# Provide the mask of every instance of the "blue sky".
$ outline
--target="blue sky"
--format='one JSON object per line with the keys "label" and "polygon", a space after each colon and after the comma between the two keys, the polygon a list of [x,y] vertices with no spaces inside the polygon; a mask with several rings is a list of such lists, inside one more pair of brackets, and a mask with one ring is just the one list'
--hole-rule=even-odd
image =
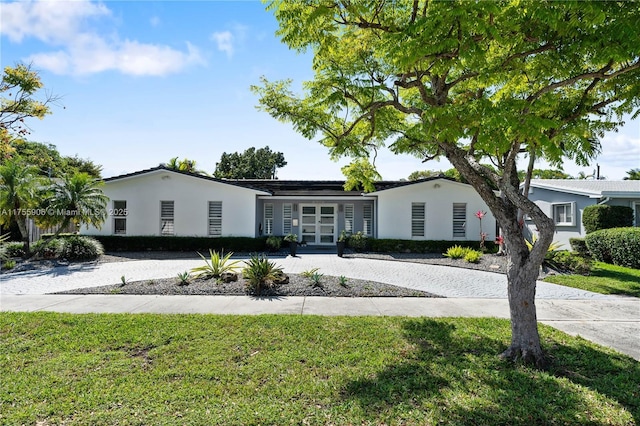
{"label": "blue sky", "polygon": [[[278,23],[259,1],[127,1],[93,2],[77,0],[37,2],[25,1],[0,3],[0,58],[2,67],[21,61],[31,63],[39,72],[48,92],[62,96],[52,115],[28,123],[32,130],[31,140],[56,145],[62,154],[88,158],[102,165],[104,177],[153,167],[174,157],[196,159],[199,168],[211,173],[223,152],[241,152],[250,147],[269,146],[272,150],[283,152],[288,165],[278,171],[279,179],[343,179],[340,169],[347,161],[332,162],[324,147],[295,133],[290,125],[279,123],[267,114],[256,110],[257,98],[248,88],[263,76],[271,80],[291,78],[298,84],[312,77],[311,56],[290,51],[275,35]],[[575,176],[580,170],[590,174],[598,162],[603,175],[610,179],[621,179],[627,170],[640,167],[640,119],[627,123],[619,132],[606,135],[602,141],[603,153],[591,167],[578,167],[567,161],[565,171]],[[376,164],[384,179],[402,179],[415,170],[450,168],[448,163],[426,162],[407,156],[396,156],[384,151],[378,155]]]}

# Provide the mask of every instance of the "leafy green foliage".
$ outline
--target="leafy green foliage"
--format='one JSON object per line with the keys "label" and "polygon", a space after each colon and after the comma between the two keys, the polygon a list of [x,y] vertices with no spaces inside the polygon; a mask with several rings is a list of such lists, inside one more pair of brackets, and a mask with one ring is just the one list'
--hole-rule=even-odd
{"label": "leafy green foliage", "polygon": [[593,232],[587,235],[585,239],[586,244],[593,258],[599,261],[632,268],[640,269],[640,228],[631,227],[625,228],[617,228],[605,229]]}
{"label": "leafy green foliage", "polygon": [[469,250],[465,253],[464,258],[465,262],[473,263],[478,263],[483,254],[483,251]]}
{"label": "leafy green foliage", "polygon": [[605,229],[623,227],[628,227],[633,225],[633,210],[631,207],[623,206],[599,205],[592,205],[584,208],[582,216],[582,222],[585,228],[587,234],[598,230]]}
{"label": "leafy green foliage", "polygon": [[211,250],[241,252],[254,252],[263,251],[266,246],[266,238],[234,237],[221,237],[217,238],[201,237],[165,236],[136,236],[90,235],[94,238],[100,241],[107,251],[205,251]]}
{"label": "leafy green foliage", "polygon": [[545,262],[555,269],[564,272],[568,272],[580,275],[588,275],[590,274],[593,262],[588,258],[583,257],[582,255],[564,250],[560,251],[550,252],[546,258]]}
{"label": "leafy green foliage", "polygon": [[32,247],[32,251],[35,253],[36,258],[49,259],[57,259],[61,258],[64,252],[65,238],[56,238],[42,239],[35,242]]}
{"label": "leafy green foliage", "polygon": [[282,152],[273,152],[268,146],[259,149],[253,147],[249,148],[242,153],[230,153],[223,152],[220,161],[216,165],[214,176],[218,178],[235,179],[275,179],[277,169],[284,167],[287,163]]}
{"label": "leafy green foliage", "polygon": [[7,243],[2,243],[2,247],[3,251],[7,257],[21,257],[25,256],[24,245],[20,242],[5,242]]}
{"label": "leafy green foliage", "polygon": [[590,257],[590,253],[584,238],[570,238],[569,240],[571,249],[575,252],[580,256],[585,257]]}
{"label": "leafy green foliage", "polygon": [[275,236],[269,236],[266,241],[266,245],[268,250],[273,252],[278,251],[281,247],[283,239],[281,237]]}
{"label": "leafy green foliage", "polygon": [[[414,253],[442,253],[446,251],[452,246],[457,245],[479,249],[479,241],[458,241],[436,240],[412,240],[390,239],[379,239],[371,238],[368,240],[369,248],[372,252],[389,253],[399,252]],[[494,242],[485,241],[485,247],[490,251],[495,251],[497,246]]]}
{"label": "leafy green foliage", "polygon": [[357,252],[362,252],[367,251],[369,238],[361,231],[355,232],[357,233],[351,234],[348,238],[348,246]]}
{"label": "leafy green foliage", "polygon": [[283,240],[290,243],[293,242],[298,242],[298,236],[295,234],[287,234],[284,238]]}
{"label": "leafy green foliage", "polygon": [[640,180],[640,168],[634,168],[636,169],[632,169],[626,172],[627,174],[628,175],[622,179],[625,180]]}
{"label": "leafy green foliage", "polygon": [[193,268],[190,271],[198,278],[202,278],[206,279],[211,278],[220,278],[223,273],[230,272],[234,272],[239,269],[241,261],[237,260],[232,261],[231,258],[234,252],[230,252],[224,256],[224,252],[220,253],[209,249],[210,257],[208,261],[202,254],[198,253],[198,254],[206,264],[202,266]]}
{"label": "leafy green foliage", "polygon": [[507,364],[494,356],[500,347],[509,344],[509,322],[501,319],[444,319],[388,317],[331,317],[288,315],[200,315],[106,314],[77,315],[45,312],[27,313],[1,312],[0,317],[0,342],[2,391],[12,398],[2,406],[3,423],[10,425],[46,423],[51,424],[97,425],[116,424],[163,425],[173,424],[238,426],[263,424],[408,425],[558,425],[565,424],[634,425],[640,417],[637,391],[640,387],[640,366],[636,360],[578,337],[571,336],[541,324],[541,337],[553,363],[547,372]]}
{"label": "leafy green foliage", "polygon": [[19,63],[14,66],[5,66],[0,87],[0,157],[4,158],[13,154],[14,150],[11,146],[11,140],[15,137],[22,138],[29,134],[29,129],[25,123],[25,119],[30,118],[42,119],[51,112],[48,104],[57,102],[56,96],[49,95],[43,100],[39,100],[35,96],[44,86],[37,72],[31,69],[31,65]]}
{"label": "leafy green foliage", "polygon": [[62,238],[63,243],[62,250],[59,256],[69,261],[84,260],[95,260],[105,252],[100,242],[92,238],[84,236],[73,235],[73,236]]}
{"label": "leafy green foliage", "polygon": [[10,260],[5,260],[2,264],[2,268],[6,270],[8,270],[13,269],[16,265],[16,261],[12,259],[8,259]]}
{"label": "leafy green foliage", "polygon": [[[533,250],[534,247],[538,241],[538,238],[536,234],[532,234],[531,240],[525,238],[525,242],[527,247],[528,247],[529,251]],[[561,246],[562,248],[563,244],[558,242],[553,242],[548,246],[547,250],[547,254],[548,253],[558,250]]]}
{"label": "leafy green foliage", "polygon": [[242,272],[243,276],[247,282],[246,284],[247,290],[250,294],[260,295],[264,288],[275,286],[274,282],[281,278],[283,274],[283,270],[265,256],[254,254],[250,258],[246,263],[246,265]]}
{"label": "leafy green foliage", "polygon": [[66,175],[84,172],[97,179],[101,178],[101,166],[95,164],[90,160],[86,159],[82,159],[76,156],[62,156],[57,149],[55,145],[36,142],[19,139],[15,139],[10,143],[15,152],[13,155],[18,155],[27,163],[37,168],[39,176],[54,178],[61,178]]}
{"label": "leafy green foliage", "polygon": [[348,278],[345,276],[342,275],[338,277],[338,281],[339,285],[343,287],[347,287],[348,282]]}
{"label": "leafy green foliage", "polygon": [[191,277],[189,271],[185,271],[181,273],[176,274],[179,280],[179,285],[180,285],[184,286],[189,285]]}
{"label": "leafy green foliage", "polygon": [[459,245],[455,245],[447,249],[445,253],[443,253],[443,256],[453,259],[460,259],[465,258],[465,256],[469,253],[474,251],[474,250],[468,247],[463,247]]}
{"label": "leafy green foliage", "polygon": [[169,162],[165,164],[166,167],[173,170],[199,174],[207,174],[203,171],[197,169],[195,160],[191,160],[186,158],[179,160],[178,157],[174,157],[169,160]]}
{"label": "leafy green foliage", "polygon": [[306,270],[300,273],[300,275],[306,278],[311,278],[312,275],[318,271],[319,271],[319,268],[311,268],[313,269]]}

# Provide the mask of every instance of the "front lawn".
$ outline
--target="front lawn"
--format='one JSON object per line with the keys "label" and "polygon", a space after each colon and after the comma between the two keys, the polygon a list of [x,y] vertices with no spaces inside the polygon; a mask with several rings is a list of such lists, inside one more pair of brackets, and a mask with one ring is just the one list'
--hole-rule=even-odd
{"label": "front lawn", "polygon": [[595,262],[590,276],[574,275],[562,275],[548,276],[544,281],[567,286],[604,294],[627,295],[627,296],[640,297],[640,270],[613,265],[601,262]]}
{"label": "front lawn", "polygon": [[502,362],[495,356],[509,344],[509,321],[494,319],[451,319],[354,317],[167,315],[80,315],[49,313],[4,313],[0,313],[0,424],[130,425],[217,424],[402,425],[449,424],[468,425],[603,424],[630,425],[640,423],[640,363],[628,357],[541,325],[543,344],[551,359],[551,370],[543,372]]}

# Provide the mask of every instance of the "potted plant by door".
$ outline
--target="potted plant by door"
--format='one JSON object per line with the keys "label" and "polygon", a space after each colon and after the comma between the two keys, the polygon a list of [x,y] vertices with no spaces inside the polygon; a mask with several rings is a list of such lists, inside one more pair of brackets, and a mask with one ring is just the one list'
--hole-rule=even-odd
{"label": "potted plant by door", "polygon": [[296,234],[288,234],[284,237],[284,241],[289,243],[289,247],[290,255],[294,257],[296,256],[298,242]]}
{"label": "potted plant by door", "polygon": [[343,257],[344,251],[348,238],[348,233],[344,230],[342,230],[336,243],[337,249],[337,254],[339,257]]}

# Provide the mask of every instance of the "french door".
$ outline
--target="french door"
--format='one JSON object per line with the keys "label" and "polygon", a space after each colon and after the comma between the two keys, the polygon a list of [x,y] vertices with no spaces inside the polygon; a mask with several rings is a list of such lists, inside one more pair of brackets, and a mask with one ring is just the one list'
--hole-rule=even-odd
{"label": "french door", "polygon": [[336,240],[336,226],[337,214],[336,216],[337,205],[329,204],[301,204],[300,208],[301,228],[301,241],[308,244],[334,244]]}

